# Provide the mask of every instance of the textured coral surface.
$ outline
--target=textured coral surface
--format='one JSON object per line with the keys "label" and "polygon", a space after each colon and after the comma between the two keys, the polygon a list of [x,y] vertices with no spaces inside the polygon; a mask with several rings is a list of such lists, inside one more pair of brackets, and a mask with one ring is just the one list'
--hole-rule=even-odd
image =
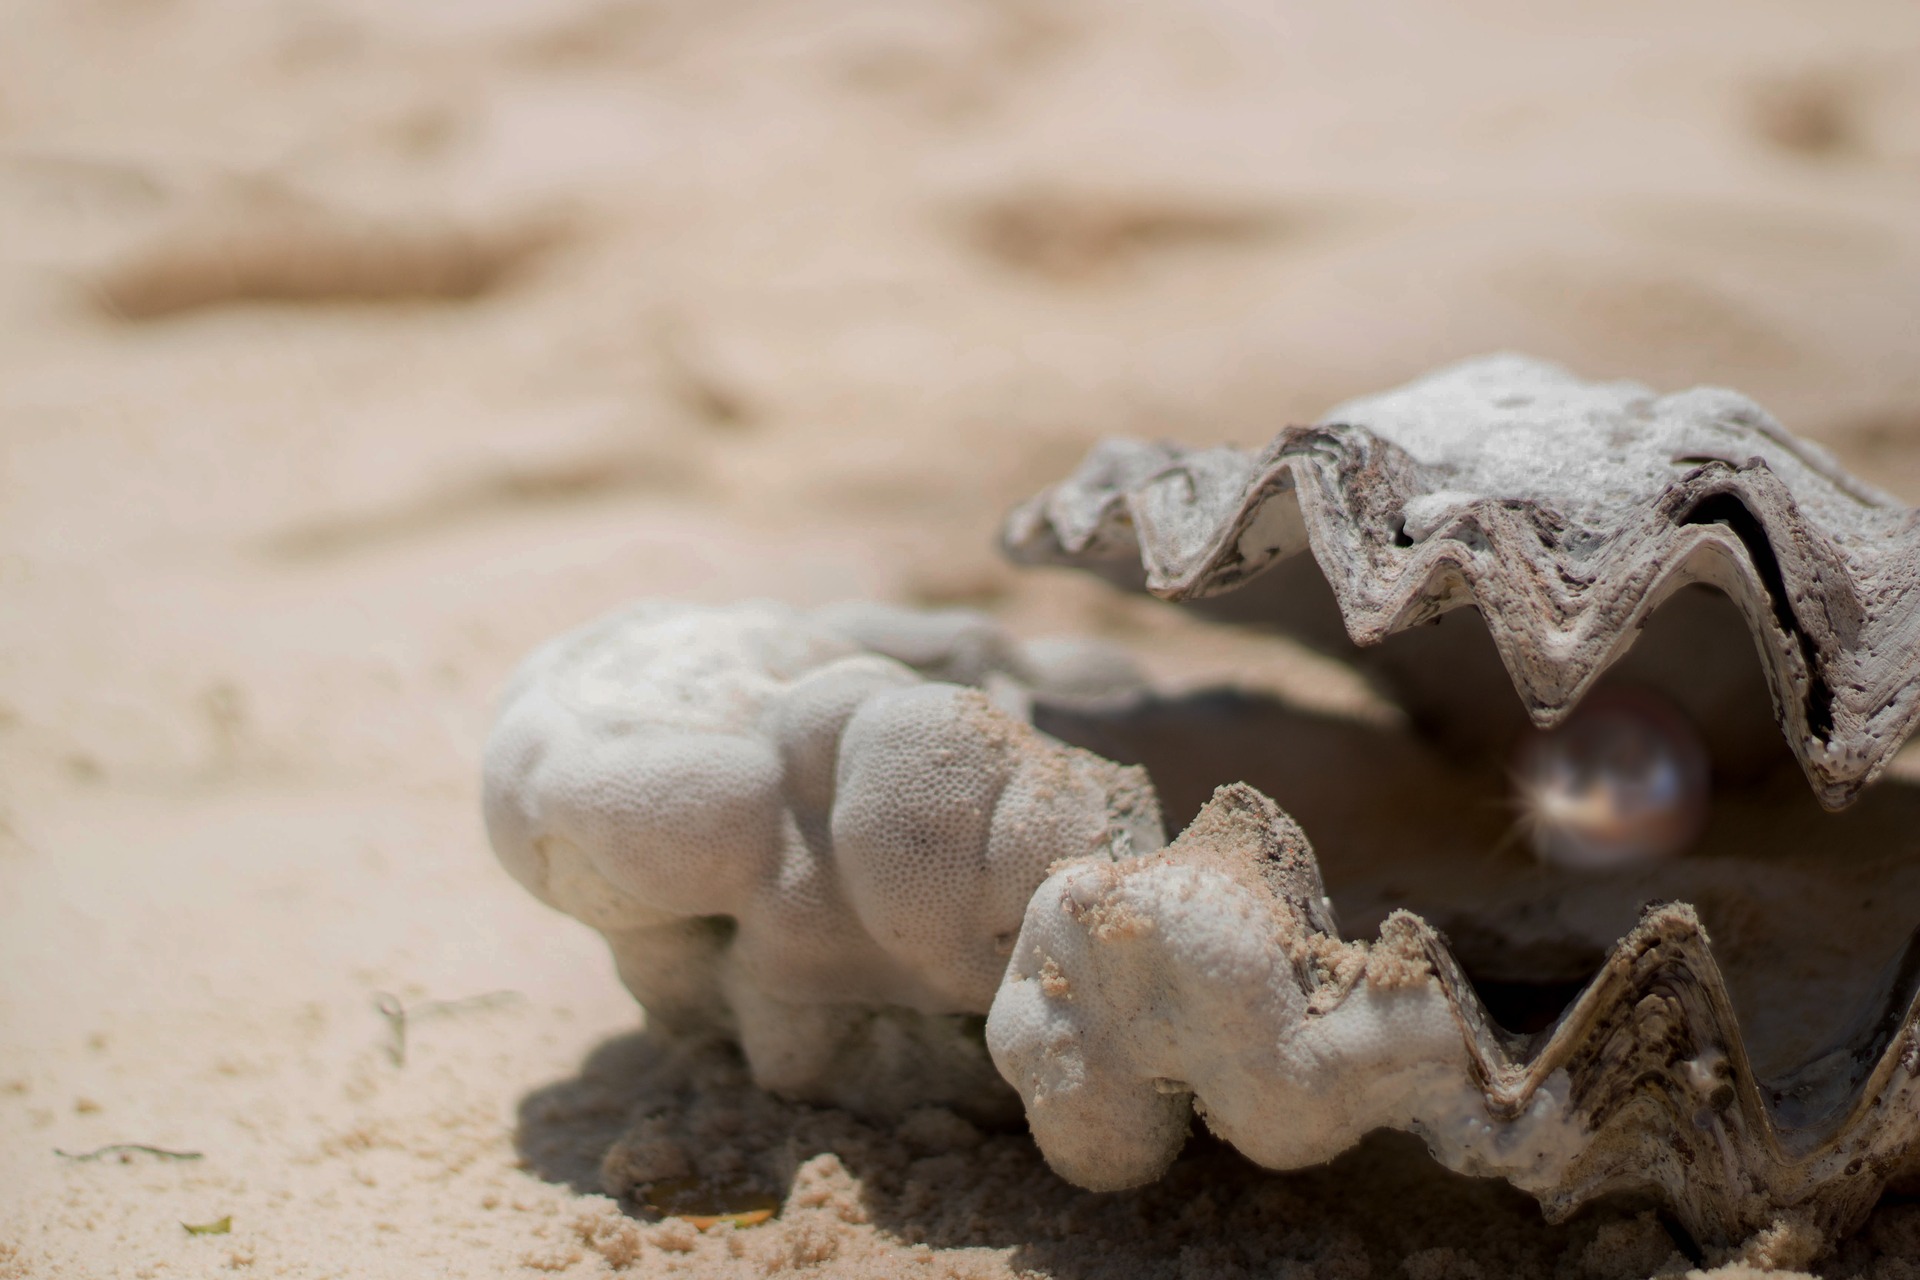
{"label": "textured coral surface", "polygon": [[487,748],[485,793],[488,833],[503,864],[537,896],[603,932],[624,979],[658,1027],[721,1030],[737,1038],[758,1083],[787,1095],[886,1116],[934,1102],[1004,1119],[1010,1099],[958,1015],[987,1012],[1030,895],[1055,861],[1160,846],[1159,808],[1145,774],[1047,739],[973,687],[928,679],[877,650],[911,653],[923,668],[1009,682],[1032,677],[1019,646],[977,617],[843,609],[812,617],[776,604],[714,609],[650,601],[545,644],[515,673]]}

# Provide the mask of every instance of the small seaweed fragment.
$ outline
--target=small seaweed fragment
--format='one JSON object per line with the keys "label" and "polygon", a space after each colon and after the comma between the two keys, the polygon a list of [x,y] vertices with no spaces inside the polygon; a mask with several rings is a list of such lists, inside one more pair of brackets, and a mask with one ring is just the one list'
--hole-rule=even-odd
{"label": "small seaweed fragment", "polygon": [[232,1227],[232,1218],[230,1214],[212,1222],[201,1224],[194,1224],[182,1223],[183,1228],[191,1235],[221,1235],[230,1234]]}
{"label": "small seaweed fragment", "polygon": [[675,1215],[703,1232],[722,1223],[730,1223],[737,1228],[746,1228],[762,1224],[774,1218],[775,1210],[770,1207],[729,1213],[712,1215]]}
{"label": "small seaweed fragment", "polygon": [[641,1197],[646,1206],[664,1217],[676,1218],[703,1232],[723,1223],[729,1223],[736,1228],[747,1228],[770,1221],[778,1211],[780,1200],[743,1182],[731,1179],[711,1180],[693,1176],[655,1180],[645,1187]]}
{"label": "small seaweed fragment", "polygon": [[203,1153],[196,1151],[177,1151],[140,1143],[118,1143],[103,1146],[88,1152],[75,1153],[56,1148],[53,1153],[63,1158],[78,1161],[94,1161],[111,1154],[143,1153],[174,1160],[197,1160],[203,1158]]}
{"label": "small seaweed fragment", "polygon": [[451,1000],[425,1001],[409,1009],[394,995],[384,992],[376,993],[375,1008],[388,1022],[392,1037],[388,1052],[396,1066],[405,1066],[407,1053],[407,1031],[409,1022],[443,1014],[497,1006],[520,999],[521,993],[511,990],[500,990]]}
{"label": "small seaweed fragment", "polygon": [[395,1066],[404,1066],[406,1059],[406,1045],[407,1011],[398,998],[388,993],[377,994],[375,1005],[378,1012],[387,1019],[392,1037],[389,1052]]}

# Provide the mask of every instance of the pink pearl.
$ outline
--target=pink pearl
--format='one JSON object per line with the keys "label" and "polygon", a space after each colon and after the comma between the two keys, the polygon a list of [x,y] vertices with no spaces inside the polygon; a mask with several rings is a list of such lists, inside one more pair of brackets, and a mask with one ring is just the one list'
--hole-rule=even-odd
{"label": "pink pearl", "polygon": [[1525,831],[1538,858],[1561,868],[1596,871],[1625,869],[1679,854],[1688,848],[1705,828],[1710,806],[1710,766],[1706,750],[1692,724],[1666,701],[1643,689],[1608,689],[1589,695],[1564,724],[1551,731],[1530,733],[1516,752],[1514,777]]}

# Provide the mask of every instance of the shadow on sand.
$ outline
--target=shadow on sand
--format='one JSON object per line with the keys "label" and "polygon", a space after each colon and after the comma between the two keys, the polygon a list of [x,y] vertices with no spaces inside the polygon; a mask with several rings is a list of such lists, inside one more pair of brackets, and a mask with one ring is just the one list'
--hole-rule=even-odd
{"label": "shadow on sand", "polygon": [[[643,1031],[606,1041],[590,1055],[577,1076],[536,1089],[520,1104],[517,1145],[526,1169],[581,1193],[616,1193],[624,1211],[640,1221],[659,1218],[648,1205],[649,1180],[720,1188],[706,1212],[722,1211],[729,1195],[760,1203],[789,1203],[797,1174],[813,1158],[830,1152],[849,1175],[862,1219],[899,1246],[1005,1249],[1008,1269],[1071,1280],[1139,1280],[1143,1277],[1266,1275],[1333,1277],[1400,1276],[1409,1257],[1421,1275],[1644,1276],[1678,1259],[1674,1239],[1655,1215],[1627,1206],[1604,1206],[1557,1227],[1544,1222],[1534,1201],[1500,1181],[1455,1176],[1435,1166],[1417,1139],[1379,1133],[1328,1166],[1285,1176],[1262,1171],[1200,1131],[1166,1177],[1146,1189],[1110,1194],[1085,1193],[1053,1176],[1024,1132],[987,1132],[948,1112],[916,1112],[898,1124],[876,1124],[837,1110],[784,1102],[754,1089],[729,1049],[714,1044],[690,1049]],[[781,1229],[780,1218],[755,1232]]]}

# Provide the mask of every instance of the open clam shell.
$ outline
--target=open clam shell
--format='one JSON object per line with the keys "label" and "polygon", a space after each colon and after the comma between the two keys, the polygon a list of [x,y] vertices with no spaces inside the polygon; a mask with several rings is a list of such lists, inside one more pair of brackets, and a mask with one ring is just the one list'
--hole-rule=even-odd
{"label": "open clam shell", "polygon": [[[1673,599],[1657,668],[1712,654],[1714,665],[1675,681],[1731,744],[1749,742],[1753,703],[1726,648],[1734,625],[1750,630],[1783,737],[1826,807],[1844,806],[1884,767],[1920,719],[1920,528],[1907,508],[1851,478],[1814,446],[1795,440],[1751,400],[1707,388],[1662,397],[1635,383],[1585,384],[1557,366],[1501,355],[1450,367],[1402,388],[1334,408],[1319,425],[1288,429],[1259,451],[1106,441],[1067,479],[1014,511],[1002,539],[1016,561],[1082,566],[1171,600],[1201,602],[1218,615],[1279,626],[1325,647],[1372,646],[1471,604],[1485,624],[1438,627],[1356,657],[1421,720],[1463,734],[1507,728],[1485,676],[1484,635],[1535,725],[1555,725]],[[1714,599],[1683,592],[1695,583],[1719,589],[1737,609],[1737,621]]]}

